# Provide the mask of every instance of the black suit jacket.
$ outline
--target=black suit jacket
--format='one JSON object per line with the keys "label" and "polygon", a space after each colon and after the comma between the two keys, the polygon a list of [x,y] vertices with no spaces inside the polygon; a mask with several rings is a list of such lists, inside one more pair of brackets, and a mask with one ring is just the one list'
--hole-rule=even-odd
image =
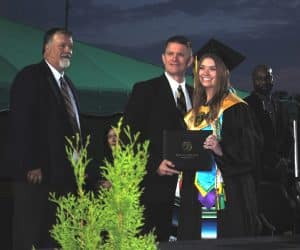
{"label": "black suit jacket", "polygon": [[[75,188],[75,181],[72,168],[66,157],[65,147],[66,143],[65,136],[70,137],[74,134],[71,126],[60,90],[50,69],[46,63],[43,61],[38,64],[31,65],[26,67],[18,73],[11,87],[10,105],[11,143],[11,162],[14,177],[19,180],[25,180],[27,172],[32,169],[42,168],[43,183],[50,186],[50,191],[62,192],[71,191]],[[65,77],[73,93],[76,104],[78,103],[73,84],[67,77]]]}
{"label": "black suit jacket", "polygon": [[[173,202],[176,187],[177,175],[171,176],[159,176],[156,172],[160,163],[163,159],[162,155],[163,151],[162,146],[163,131],[166,130],[185,129],[185,124],[182,116],[177,108],[169,83],[164,74],[162,76],[143,82],[138,83],[134,85],[131,95],[124,112],[124,123],[129,125],[134,132],[140,131],[142,140],[150,140],[150,145],[149,149],[150,157],[147,166],[147,174],[144,179],[143,184],[145,189],[142,197],[148,201],[159,202],[163,201],[168,202]],[[187,85],[188,91],[191,99],[192,93],[192,87]]]}

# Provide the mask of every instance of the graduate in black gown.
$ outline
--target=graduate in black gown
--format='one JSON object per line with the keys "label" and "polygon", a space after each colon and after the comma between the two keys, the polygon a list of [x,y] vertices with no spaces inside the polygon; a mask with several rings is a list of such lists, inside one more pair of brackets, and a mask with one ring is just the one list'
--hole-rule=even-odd
{"label": "graduate in black gown", "polygon": [[[229,77],[229,72],[235,65],[230,64],[231,54],[228,59],[221,51],[210,50],[206,48],[196,62],[194,79],[195,89],[193,100],[193,109],[184,117],[189,130],[211,130],[212,134],[206,138],[203,147],[211,151],[215,162],[211,167],[211,171],[184,171],[181,189],[181,202],[179,214],[178,240],[194,240],[208,238],[241,237],[251,236],[255,234],[257,212],[255,187],[253,175],[256,159],[261,143],[255,132],[252,117],[247,104],[230,90]],[[216,44],[215,40],[207,44]],[[224,45],[217,43],[218,48]],[[201,161],[198,166],[201,168]]]}

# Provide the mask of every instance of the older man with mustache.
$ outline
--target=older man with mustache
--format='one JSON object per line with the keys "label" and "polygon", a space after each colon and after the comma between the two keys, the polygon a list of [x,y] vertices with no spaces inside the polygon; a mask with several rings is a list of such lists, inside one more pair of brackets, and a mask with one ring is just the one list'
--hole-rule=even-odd
{"label": "older man with mustache", "polygon": [[48,200],[49,192],[55,192],[59,195],[63,195],[69,192],[75,192],[76,188],[72,167],[67,159],[65,151],[66,137],[70,137],[80,132],[79,109],[75,89],[70,79],[65,75],[64,70],[70,66],[73,46],[72,33],[62,28],[54,28],[47,31],[44,36],[43,49],[43,59],[40,63],[27,66],[17,74],[11,87],[10,108],[11,147],[10,168],[13,169],[14,185],[13,245],[13,249],[24,250],[31,249],[33,245],[37,248],[48,248],[58,246],[51,238],[49,231],[55,222],[55,205]]}

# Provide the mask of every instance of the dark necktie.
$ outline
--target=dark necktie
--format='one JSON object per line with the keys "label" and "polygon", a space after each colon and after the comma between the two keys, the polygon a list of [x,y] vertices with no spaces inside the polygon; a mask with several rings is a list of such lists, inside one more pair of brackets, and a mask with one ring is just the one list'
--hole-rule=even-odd
{"label": "dark necktie", "polygon": [[80,135],[80,130],[77,121],[75,111],[72,105],[71,97],[69,93],[69,88],[68,84],[64,78],[62,76],[59,80],[61,84],[61,93],[63,97],[67,113],[68,113],[70,124],[71,122],[72,128],[74,133],[79,133]]}
{"label": "dark necktie", "polygon": [[177,89],[177,107],[183,116],[185,115],[187,110],[186,107],[186,103],[185,98],[181,85],[179,85]]}

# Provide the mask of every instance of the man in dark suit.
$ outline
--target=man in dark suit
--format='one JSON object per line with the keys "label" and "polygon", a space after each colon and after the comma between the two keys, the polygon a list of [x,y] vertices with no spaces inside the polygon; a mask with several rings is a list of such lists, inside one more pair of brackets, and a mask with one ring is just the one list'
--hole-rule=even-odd
{"label": "man in dark suit", "polygon": [[14,204],[13,227],[13,249],[22,250],[30,250],[33,244],[36,248],[47,248],[56,246],[55,241],[51,239],[49,231],[55,222],[55,205],[48,200],[49,192],[54,192],[61,195],[77,190],[72,168],[66,156],[65,148],[66,142],[65,136],[70,137],[80,132],[79,112],[77,99],[73,84],[68,77],[64,74],[64,70],[70,65],[73,44],[72,35],[69,31],[61,28],[53,28],[45,33],[43,47],[43,59],[40,63],[27,66],[17,74],[11,88],[10,104],[11,132],[11,163],[14,173]]}
{"label": "man in dark suit", "polygon": [[162,55],[162,59],[165,69],[165,73],[159,77],[143,82],[138,83],[134,85],[131,95],[124,112],[124,123],[129,125],[134,132],[140,131],[142,140],[150,140],[149,152],[150,156],[147,166],[147,173],[142,184],[144,191],[141,198],[141,202],[145,208],[144,217],[145,219],[142,233],[148,232],[155,227],[156,236],[159,241],[165,241],[169,239],[171,227],[172,208],[174,199],[178,173],[173,163],[163,158],[162,138],[164,130],[168,130],[185,129],[183,118],[184,112],[181,107],[178,108],[180,100],[177,97],[181,95],[178,89],[179,85],[183,91],[183,102],[185,102],[185,110],[189,110],[192,106],[191,102],[192,88],[186,84],[185,75],[187,69],[193,62],[191,43],[188,39],[182,36],[175,36],[168,39],[165,44],[165,49]]}

